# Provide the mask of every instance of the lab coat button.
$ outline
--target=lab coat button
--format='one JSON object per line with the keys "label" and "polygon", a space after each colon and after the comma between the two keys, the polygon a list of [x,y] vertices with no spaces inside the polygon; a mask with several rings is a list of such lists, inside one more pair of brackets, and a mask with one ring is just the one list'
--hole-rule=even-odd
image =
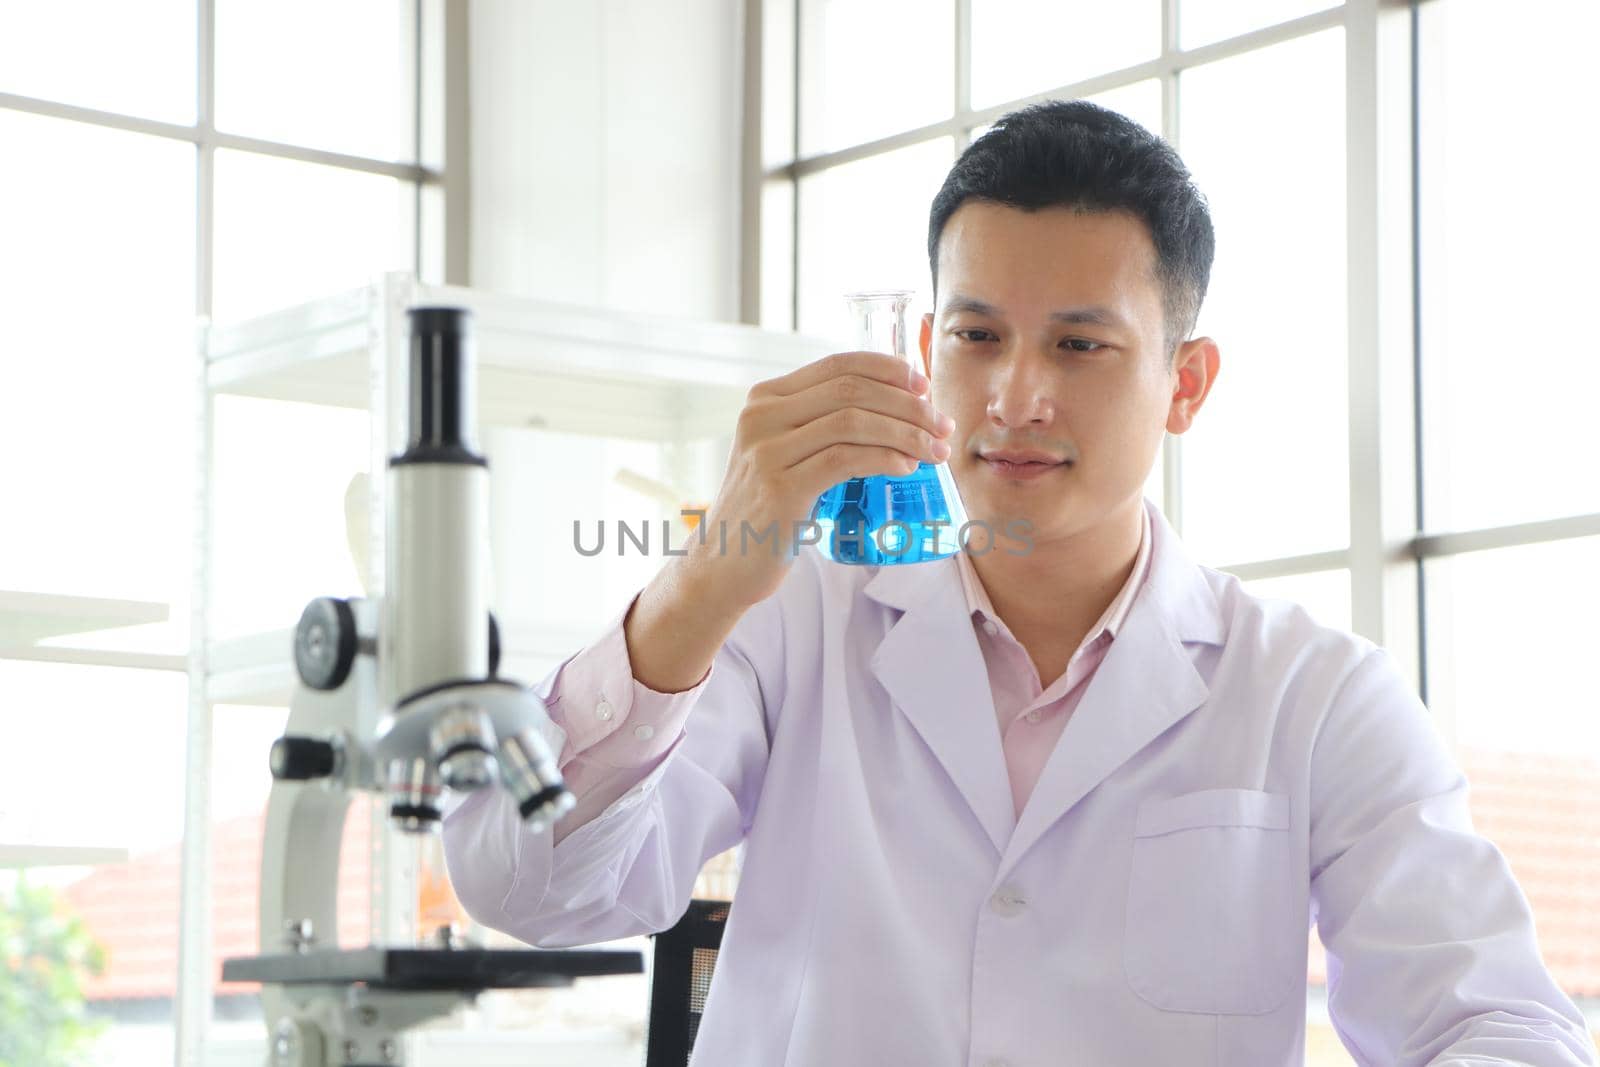
{"label": "lab coat button", "polygon": [[1002,1058],[991,1058],[983,1061],[983,1067],[1010,1067],[1010,1062]]}
{"label": "lab coat button", "polygon": [[991,635],[995,635],[998,631],[997,625],[991,620],[985,620],[982,625],[985,632]]}
{"label": "lab coat button", "polygon": [[1012,887],[1004,887],[994,893],[990,899],[990,908],[998,914],[1009,917],[1020,914],[1026,905],[1026,900],[1018,890]]}
{"label": "lab coat button", "polygon": [[1031,723],[1038,723],[1041,719],[1041,713],[1037,710],[1027,712],[1026,718]]}
{"label": "lab coat button", "polygon": [[598,702],[595,709],[596,717],[601,721],[609,721],[613,716],[614,712],[612,707],[608,701],[602,697]]}
{"label": "lab coat button", "polygon": [[634,732],[634,736],[641,741],[648,741],[653,737],[654,733],[653,727],[646,725],[639,725]]}

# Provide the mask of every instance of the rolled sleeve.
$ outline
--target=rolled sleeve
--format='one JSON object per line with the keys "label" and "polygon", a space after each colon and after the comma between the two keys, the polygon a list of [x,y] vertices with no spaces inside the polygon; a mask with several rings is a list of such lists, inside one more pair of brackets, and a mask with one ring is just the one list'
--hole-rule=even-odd
{"label": "rolled sleeve", "polygon": [[1329,956],[1329,1012],[1335,1027],[1360,1061],[1405,1067],[1492,1062],[1561,1067],[1592,1065],[1595,1054],[1582,1016],[1545,969],[1537,944],[1531,912],[1501,853],[1470,824],[1467,781],[1435,731],[1426,709],[1408,688],[1386,652],[1376,648],[1356,667],[1333,704],[1316,746],[1312,770],[1312,894],[1318,929]]}
{"label": "rolled sleeve", "polygon": [[566,736],[557,764],[576,801],[575,807],[556,823],[554,837],[557,844],[624,798],[637,794],[680,743],[689,714],[715,673],[713,665],[693,688],[674,693],[657,692],[634,678],[623,625],[634,601],[630,600],[593,642],[558,669],[547,700],[548,717]]}
{"label": "rolled sleeve", "polygon": [[[687,906],[696,876],[707,860],[736,845],[749,830],[762,789],[770,743],[769,711],[782,705],[784,690],[782,627],[778,606],[769,600],[746,613],[717,654],[716,665],[692,690],[666,695],[635,684],[621,631],[626,610],[591,644],[553,670],[534,689],[550,710],[546,732],[577,802],[573,811],[536,831],[525,825],[506,790],[479,789],[442,820],[446,859],[458,896],[476,921],[546,949],[591,944],[669,928]],[[631,733],[648,720],[656,734],[641,744]],[[608,719],[594,713],[602,696],[612,708]]]}
{"label": "rolled sleeve", "polygon": [[714,666],[692,688],[672,694],[655,691],[634,678],[623,625],[632,606],[633,602],[616,615],[599,637],[560,668],[547,703],[548,716],[566,733],[566,743],[558,760],[564,775],[572,764],[603,770],[640,769],[653,765],[670,750],[682,731],[690,710],[710,680]]}

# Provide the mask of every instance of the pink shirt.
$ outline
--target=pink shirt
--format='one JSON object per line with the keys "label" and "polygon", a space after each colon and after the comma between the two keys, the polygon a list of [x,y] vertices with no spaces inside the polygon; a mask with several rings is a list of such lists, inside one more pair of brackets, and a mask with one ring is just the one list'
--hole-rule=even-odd
{"label": "pink shirt", "polygon": [[995,611],[967,553],[958,554],[958,565],[966,599],[986,666],[1016,813],[1019,817],[1047,761],[1083,693],[1121,627],[1148,572],[1151,542],[1148,513],[1143,507],[1140,546],[1128,580],[1072,656],[1065,672],[1045,690],[1030,656]]}
{"label": "pink shirt", "polygon": [[[555,825],[552,837],[556,843],[606,809],[658,765],[677,741],[695,699],[710,677],[710,670],[693,688],[673,694],[658,693],[632,678],[623,626],[631,601],[588,647],[566,662],[556,674],[547,703],[550,719],[567,734],[557,763],[578,804]],[[1122,625],[1149,570],[1151,540],[1148,511],[1142,508],[1141,544],[1129,579],[1075,652],[1065,673],[1045,690],[1030,657],[995,612],[967,554],[957,556],[966,599],[986,665],[1016,812],[1019,816],[1050,755],[1093,674]]]}

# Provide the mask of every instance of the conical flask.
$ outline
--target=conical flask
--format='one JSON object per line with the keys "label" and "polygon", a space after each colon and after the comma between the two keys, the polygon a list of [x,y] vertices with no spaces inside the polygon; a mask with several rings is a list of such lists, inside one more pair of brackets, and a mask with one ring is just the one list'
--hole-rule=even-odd
{"label": "conical flask", "polygon": [[[945,558],[960,550],[959,535],[968,518],[946,463],[922,463],[909,475],[880,475],[846,480],[822,493],[813,509],[812,519],[820,529],[819,550],[828,558],[841,563],[865,565],[911,564]],[[903,290],[847,294],[846,299],[859,350],[894,354],[914,366],[906,345],[906,310],[912,294]]]}

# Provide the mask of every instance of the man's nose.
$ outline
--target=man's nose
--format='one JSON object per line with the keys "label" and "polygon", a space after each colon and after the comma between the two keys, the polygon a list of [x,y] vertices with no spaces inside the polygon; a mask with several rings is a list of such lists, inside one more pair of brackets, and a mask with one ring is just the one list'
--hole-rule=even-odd
{"label": "man's nose", "polygon": [[1043,361],[1031,353],[1014,351],[1008,353],[997,366],[992,380],[987,414],[993,424],[1006,427],[1016,427],[1036,423],[1047,423],[1053,418],[1054,408],[1047,389],[1047,369]]}

